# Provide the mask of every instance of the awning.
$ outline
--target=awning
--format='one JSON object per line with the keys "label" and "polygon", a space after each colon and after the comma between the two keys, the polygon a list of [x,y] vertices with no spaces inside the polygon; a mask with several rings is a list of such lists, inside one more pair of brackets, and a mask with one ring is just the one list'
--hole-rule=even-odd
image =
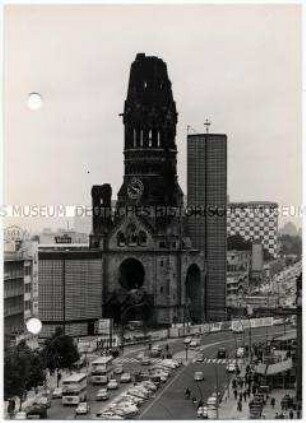
{"label": "awning", "polygon": [[268,376],[277,374],[283,372],[285,372],[291,369],[293,364],[292,361],[291,357],[290,359],[284,361],[269,365],[267,369],[266,374]]}

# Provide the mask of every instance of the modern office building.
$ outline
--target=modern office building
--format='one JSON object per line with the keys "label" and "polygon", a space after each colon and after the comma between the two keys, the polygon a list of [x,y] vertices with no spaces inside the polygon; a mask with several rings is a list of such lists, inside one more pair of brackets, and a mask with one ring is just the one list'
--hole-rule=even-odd
{"label": "modern office building", "polygon": [[227,244],[226,221],[227,189],[227,137],[223,134],[213,134],[208,133],[187,135],[187,201],[191,216],[188,219],[188,229],[192,244],[196,248],[205,253],[205,301],[204,305],[206,320],[221,320],[225,318],[226,312],[226,256]]}
{"label": "modern office building", "polygon": [[227,232],[228,236],[239,234],[246,240],[255,241],[261,241],[263,248],[269,252],[273,258],[276,258],[278,254],[278,204],[274,202],[241,202],[239,203],[232,203],[228,204],[227,223]]}
{"label": "modern office building", "polygon": [[56,326],[62,326],[66,334],[79,336],[84,335],[93,335],[99,318],[102,318],[102,266],[101,253],[89,250],[87,245],[77,244],[56,244],[52,245],[39,245],[38,256],[39,298],[39,317],[43,324],[42,330],[40,335],[43,337],[48,337],[55,331]]}
{"label": "modern office building", "polygon": [[4,296],[4,329],[5,341],[9,342],[14,340],[17,335],[23,332],[24,328],[25,306],[25,263],[23,257],[17,252],[4,252],[4,288],[3,292]]}

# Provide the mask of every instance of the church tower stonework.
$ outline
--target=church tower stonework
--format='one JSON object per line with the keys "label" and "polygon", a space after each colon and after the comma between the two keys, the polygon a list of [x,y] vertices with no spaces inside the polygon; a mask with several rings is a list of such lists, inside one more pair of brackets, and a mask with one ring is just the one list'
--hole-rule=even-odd
{"label": "church tower stonework", "polygon": [[184,322],[200,323],[205,320],[205,261],[203,252],[192,247],[187,231],[186,218],[183,207],[183,193],[178,183],[177,168],[176,126],[178,116],[166,64],[160,58],[148,56],[142,53],[137,55],[131,66],[127,96],[122,114],[124,127],[124,172],[123,183],[119,190],[115,207],[113,206],[111,185],[107,184],[92,187],[93,229],[90,239],[90,248],[101,252],[103,275],[103,316],[113,318],[115,322],[123,324],[130,320],[141,320],[150,325]]}

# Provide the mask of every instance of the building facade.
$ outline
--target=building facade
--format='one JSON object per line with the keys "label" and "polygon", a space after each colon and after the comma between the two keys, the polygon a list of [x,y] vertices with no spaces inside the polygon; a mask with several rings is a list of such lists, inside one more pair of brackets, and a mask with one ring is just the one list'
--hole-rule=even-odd
{"label": "building facade", "polygon": [[102,317],[102,265],[101,254],[89,250],[87,246],[76,244],[51,245],[39,246],[38,256],[39,290],[39,317],[43,324],[42,330],[40,336],[47,337],[52,334],[57,326],[63,327],[66,334],[79,336],[84,335],[94,335],[98,319]]}
{"label": "building facade", "polygon": [[15,339],[17,335],[24,331],[25,303],[25,263],[23,257],[17,252],[5,252],[4,257],[4,291],[3,289],[4,297],[4,330],[5,340],[9,342]]}
{"label": "building facade", "polygon": [[256,241],[260,241],[264,249],[266,249],[274,259],[278,254],[278,204],[273,202],[244,202],[242,203],[231,203],[228,205],[227,222],[227,234],[230,236],[237,234],[241,235],[245,240]]}
{"label": "building facade", "polygon": [[196,248],[204,252],[207,271],[205,281],[205,302],[204,307],[207,320],[223,320],[226,316],[226,257],[227,243],[226,220],[227,190],[227,136],[222,134],[193,134],[187,136],[187,200],[188,208],[194,211],[188,219],[188,228],[192,244]]}

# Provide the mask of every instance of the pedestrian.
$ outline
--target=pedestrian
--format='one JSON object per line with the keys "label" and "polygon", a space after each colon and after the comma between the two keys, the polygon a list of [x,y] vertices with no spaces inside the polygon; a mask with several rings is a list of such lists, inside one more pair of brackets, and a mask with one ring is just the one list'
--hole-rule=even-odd
{"label": "pedestrian", "polygon": [[279,415],[278,412],[276,412],[275,417],[275,419],[279,419]]}
{"label": "pedestrian", "polygon": [[197,400],[195,396],[193,396],[192,400],[193,404],[196,404]]}
{"label": "pedestrian", "polygon": [[238,393],[237,389],[233,389],[235,390],[233,391],[235,400],[237,400],[237,397]]}
{"label": "pedestrian", "polygon": [[237,411],[241,412],[242,410],[242,402],[239,400],[237,404]]}
{"label": "pedestrian", "polygon": [[289,414],[289,419],[293,419],[294,417],[294,413],[292,409],[290,409]]}
{"label": "pedestrian", "polygon": [[191,393],[190,389],[187,387],[185,391],[185,395],[187,399],[190,399]]}
{"label": "pedestrian", "polygon": [[237,382],[235,378],[234,378],[232,382],[232,388],[235,389],[237,388]]}
{"label": "pedestrian", "polygon": [[241,391],[239,394],[239,401],[242,402],[242,399],[243,395]]}
{"label": "pedestrian", "polygon": [[243,397],[245,402],[246,402],[247,394],[246,390],[244,390],[243,393]]}
{"label": "pedestrian", "polygon": [[250,387],[248,387],[246,391],[246,393],[248,397],[249,398],[250,398],[251,392]]}
{"label": "pedestrian", "polygon": [[276,398],[272,397],[270,403],[271,406],[274,410],[275,404],[275,399]]}

